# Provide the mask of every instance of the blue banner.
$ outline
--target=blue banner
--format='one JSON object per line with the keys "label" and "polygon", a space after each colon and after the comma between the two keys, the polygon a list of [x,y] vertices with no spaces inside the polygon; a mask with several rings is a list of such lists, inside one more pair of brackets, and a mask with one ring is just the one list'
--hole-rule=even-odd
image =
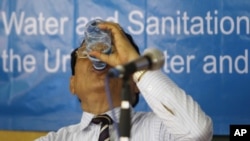
{"label": "blue banner", "polygon": [[[246,0],[194,1],[148,0],[140,1],[126,0],[114,1],[95,0],[91,1],[71,0],[38,0],[34,1],[30,0],[23,1],[9,0],[1,0],[0,6],[0,129],[9,130],[56,130],[60,127],[79,122],[81,111],[79,100],[69,92],[69,80],[71,75],[70,64],[70,52],[79,45],[83,38],[84,27],[89,20],[97,18],[120,23],[126,32],[132,34],[142,53],[147,47],[155,47],[163,51],[165,56],[165,63],[162,70],[201,105],[202,109],[212,118],[214,126],[214,135],[229,135],[229,124],[250,124],[250,111],[249,107],[250,91],[249,58],[250,36],[250,1]],[[136,110],[148,111],[150,110],[142,97]]]}

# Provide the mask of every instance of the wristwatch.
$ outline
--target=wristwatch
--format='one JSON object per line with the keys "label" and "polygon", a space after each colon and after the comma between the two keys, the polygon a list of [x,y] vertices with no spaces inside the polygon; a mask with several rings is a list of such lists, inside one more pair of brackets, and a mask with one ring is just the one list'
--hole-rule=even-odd
{"label": "wristwatch", "polygon": [[133,79],[135,83],[139,82],[141,78],[146,72],[146,70],[140,70],[142,71],[138,71],[133,74]]}

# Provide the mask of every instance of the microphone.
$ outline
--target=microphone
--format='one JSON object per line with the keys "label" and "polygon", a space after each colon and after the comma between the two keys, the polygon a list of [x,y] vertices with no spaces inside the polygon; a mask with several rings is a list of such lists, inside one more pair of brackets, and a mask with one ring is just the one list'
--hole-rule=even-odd
{"label": "microphone", "polygon": [[159,69],[163,66],[164,62],[164,54],[160,51],[155,48],[146,48],[142,56],[135,60],[124,65],[119,65],[115,67],[110,69],[108,73],[108,76],[112,78],[118,77],[121,78],[125,76],[128,76],[132,74],[137,71],[142,70],[154,70]]}

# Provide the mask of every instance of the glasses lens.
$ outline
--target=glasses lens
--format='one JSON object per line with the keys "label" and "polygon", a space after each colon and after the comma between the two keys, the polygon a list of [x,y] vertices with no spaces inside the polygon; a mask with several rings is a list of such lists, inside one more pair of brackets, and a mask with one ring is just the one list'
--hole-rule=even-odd
{"label": "glasses lens", "polygon": [[78,57],[81,58],[87,58],[88,54],[86,50],[85,51],[85,47],[80,47],[76,52]]}

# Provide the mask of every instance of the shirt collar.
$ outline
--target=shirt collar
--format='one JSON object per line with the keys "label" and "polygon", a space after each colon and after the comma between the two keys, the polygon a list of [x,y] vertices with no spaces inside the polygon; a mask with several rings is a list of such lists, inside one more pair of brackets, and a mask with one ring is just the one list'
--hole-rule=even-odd
{"label": "shirt collar", "polygon": [[[83,112],[81,119],[80,126],[81,130],[83,130],[88,127],[91,122],[91,121],[95,115],[91,113],[85,112]],[[120,109],[122,108],[118,107],[116,108],[112,109],[114,110],[110,110],[104,113],[108,115],[113,119],[114,122],[119,123],[120,113]],[[134,111],[132,107],[131,110],[131,115],[133,115]]]}

